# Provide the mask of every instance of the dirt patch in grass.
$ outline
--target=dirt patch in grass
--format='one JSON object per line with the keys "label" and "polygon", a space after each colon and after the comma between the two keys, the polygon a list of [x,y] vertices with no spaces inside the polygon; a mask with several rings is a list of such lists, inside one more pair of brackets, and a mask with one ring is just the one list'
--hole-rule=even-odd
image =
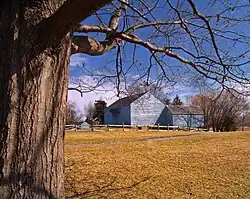
{"label": "dirt patch in grass", "polygon": [[215,134],[210,137],[197,137],[181,139],[173,139],[166,141],[157,141],[142,143],[133,143],[118,145],[110,145],[79,147],[66,147],[66,196],[76,198],[182,198],[250,198],[250,133],[232,133],[230,134]]}
{"label": "dirt patch in grass", "polygon": [[72,131],[66,132],[65,144],[68,145],[68,144],[72,145],[77,144],[93,144],[107,142],[123,141],[132,140],[142,140],[150,138],[156,138],[174,136],[184,135],[203,134],[208,134],[204,132],[197,132],[199,131],[194,132],[190,131],[126,131],[118,130],[116,131],[103,131],[99,132],[83,131],[76,131],[78,132]]}

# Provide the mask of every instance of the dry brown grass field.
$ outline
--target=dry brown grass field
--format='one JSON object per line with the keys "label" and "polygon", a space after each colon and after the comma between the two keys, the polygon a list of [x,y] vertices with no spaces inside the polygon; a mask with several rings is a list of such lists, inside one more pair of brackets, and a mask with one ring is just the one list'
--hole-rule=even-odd
{"label": "dry brown grass field", "polygon": [[142,140],[150,138],[156,138],[172,136],[192,135],[197,134],[208,134],[203,132],[185,131],[141,131],[129,130],[123,131],[119,129],[120,130],[104,131],[93,131],[95,132],[87,131],[83,132],[79,131],[70,131],[66,132],[66,136],[65,143],[66,145],[83,144],[95,144],[105,142],[125,141],[134,140]]}
{"label": "dry brown grass field", "polygon": [[195,132],[163,132],[106,132],[66,133],[66,143],[65,147],[66,163],[65,169],[66,175],[66,183],[65,181],[66,195],[69,198],[157,198],[232,198],[250,198],[250,132],[220,133],[212,133],[208,136],[199,136],[158,141],[147,141],[131,143],[92,145],[85,146],[75,145],[72,144],[81,144],[100,143],[106,141],[116,142],[122,140],[134,140],[151,137],[161,137],[180,134],[181,135]]}

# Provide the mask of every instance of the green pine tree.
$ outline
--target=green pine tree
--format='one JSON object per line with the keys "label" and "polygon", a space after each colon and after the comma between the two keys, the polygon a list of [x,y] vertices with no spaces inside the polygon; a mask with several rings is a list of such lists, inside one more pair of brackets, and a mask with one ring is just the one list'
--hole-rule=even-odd
{"label": "green pine tree", "polygon": [[183,103],[178,95],[177,94],[173,100],[172,105],[183,105]]}

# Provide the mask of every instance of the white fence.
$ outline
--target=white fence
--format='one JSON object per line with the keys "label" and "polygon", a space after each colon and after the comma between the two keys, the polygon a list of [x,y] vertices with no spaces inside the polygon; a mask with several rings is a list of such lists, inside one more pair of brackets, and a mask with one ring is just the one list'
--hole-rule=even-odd
{"label": "white fence", "polygon": [[90,131],[99,130],[106,130],[108,131],[114,129],[118,129],[118,128],[123,130],[124,132],[126,129],[143,130],[177,130],[184,129],[178,126],[173,126],[167,125],[169,126],[157,125],[124,125],[126,124],[119,125],[115,125],[111,124],[113,125],[91,125],[87,126],[75,125],[66,125],[66,130],[76,130],[74,131],[81,130],[92,130]]}

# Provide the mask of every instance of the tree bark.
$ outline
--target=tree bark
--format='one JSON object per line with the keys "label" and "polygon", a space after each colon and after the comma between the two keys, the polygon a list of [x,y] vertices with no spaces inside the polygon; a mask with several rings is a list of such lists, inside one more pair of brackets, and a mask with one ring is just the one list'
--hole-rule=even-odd
{"label": "tree bark", "polygon": [[[44,45],[36,33],[36,27],[41,21],[49,16],[57,10],[64,1],[48,1],[40,5],[38,1],[25,1],[11,0],[1,5],[0,12],[0,103],[2,107],[0,114],[0,190],[1,198],[64,198],[64,184],[63,178],[64,168],[64,142],[64,130],[68,80],[68,71],[71,42],[70,34],[66,35],[52,46]],[[47,46],[43,49],[41,46]]]}
{"label": "tree bark", "polygon": [[64,183],[63,179],[64,169],[64,127],[65,127],[68,80],[69,59],[71,52],[71,42],[72,38],[69,32],[73,30],[76,25],[90,15],[99,8],[113,0],[93,0],[86,2],[79,0],[0,0],[0,103],[2,107],[0,115],[0,198],[64,198]]}

